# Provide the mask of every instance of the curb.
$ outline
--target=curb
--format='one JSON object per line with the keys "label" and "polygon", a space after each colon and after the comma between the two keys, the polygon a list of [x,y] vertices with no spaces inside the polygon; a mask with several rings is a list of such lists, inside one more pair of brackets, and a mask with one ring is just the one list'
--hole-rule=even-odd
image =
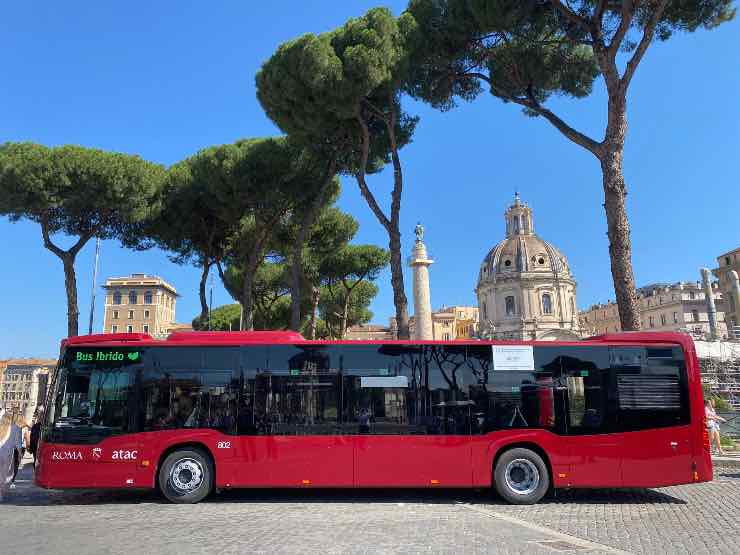
{"label": "curb", "polygon": [[740,468],[740,458],[730,457],[712,457],[712,463],[714,469],[725,468]]}

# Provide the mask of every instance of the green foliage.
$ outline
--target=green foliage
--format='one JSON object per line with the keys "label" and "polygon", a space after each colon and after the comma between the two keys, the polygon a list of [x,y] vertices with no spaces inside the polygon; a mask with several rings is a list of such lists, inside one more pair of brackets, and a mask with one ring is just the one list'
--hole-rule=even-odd
{"label": "green foliage", "polygon": [[732,411],[733,409],[732,405],[723,397],[714,392],[709,384],[702,384],[703,396],[705,400],[712,399],[715,405],[715,409],[718,411]]}
{"label": "green foliage", "polygon": [[340,285],[329,285],[322,287],[319,308],[324,330],[317,330],[317,336],[335,339],[341,339],[343,335],[342,326],[344,315],[345,302],[348,308],[346,315],[346,329],[354,325],[366,323],[372,319],[373,314],[368,308],[378,291],[377,285],[367,281],[347,280],[347,287]]}
{"label": "green foliage", "polygon": [[455,99],[472,100],[482,91],[481,80],[486,83],[491,93],[505,100],[516,98],[530,98],[542,103],[554,93],[579,98],[590,94],[593,82],[599,72],[590,47],[570,38],[568,27],[562,27],[559,15],[552,10],[547,2],[524,1],[412,0],[408,9],[417,21],[424,46],[414,54],[414,64],[407,83],[407,90],[411,95],[425,100],[442,110],[455,106]]}
{"label": "green foliage", "polygon": [[325,278],[325,286],[322,290],[319,306],[322,317],[332,335],[338,338],[343,337],[347,328],[355,324],[368,322],[372,316],[367,307],[377,293],[377,287],[369,282],[376,281],[381,271],[389,264],[390,256],[387,250],[371,245],[347,245],[325,260],[321,268],[321,273]]}
{"label": "green foliage", "polygon": [[[394,299],[401,337],[407,333],[407,303],[404,290],[401,264],[399,219],[403,182],[399,149],[410,142],[418,120],[404,113],[401,106],[401,94],[411,60],[410,53],[416,49],[419,37],[413,17],[407,13],[396,19],[387,8],[376,8],[332,31],[318,36],[309,34],[281,45],[256,76],[257,96],[268,117],[290,136],[320,152],[333,161],[338,172],[354,175],[365,199],[378,220],[388,233],[393,255],[391,268]],[[391,161],[394,167],[390,216],[384,213],[365,180],[365,174],[379,171]]]}
{"label": "green foliage", "polygon": [[720,443],[723,448],[730,450],[735,450],[736,444],[735,439],[730,437],[726,435],[721,435],[720,438]]}
{"label": "green foliage", "polygon": [[[370,104],[381,111],[390,109],[390,102],[397,103],[396,94],[408,64],[407,45],[414,34],[413,20],[408,14],[396,20],[386,8],[376,8],[360,18],[352,19],[339,29],[320,35],[307,34],[283,44],[262,67],[256,76],[257,96],[268,117],[282,130],[298,140],[335,158],[341,171],[354,171],[359,160],[359,146],[363,138],[356,117]],[[384,126],[376,124],[373,128],[367,171],[378,171],[389,158],[389,143]],[[398,118],[396,133],[399,147],[409,142],[417,120],[404,115]]]}
{"label": "green foliage", "polygon": [[[215,331],[237,331],[239,327],[241,307],[238,303],[217,307],[211,310],[211,329]],[[199,316],[192,320],[192,325],[194,330],[201,331],[208,330],[208,317]]]}
{"label": "green foliage", "polygon": [[46,224],[50,234],[61,232],[71,236],[97,236],[103,239],[117,238],[124,240],[149,213],[153,200],[165,177],[164,168],[135,156],[70,145],[51,148],[31,143],[6,143],[0,147],[0,215],[8,216],[13,221],[23,218]]}
{"label": "green foliage", "polygon": [[[105,239],[117,238],[126,244],[129,237],[141,235],[143,226],[151,212],[156,210],[156,195],[165,177],[165,168],[134,156],[75,146],[48,147],[31,143],[5,143],[0,148],[0,216],[7,216],[12,222],[24,218],[40,223],[44,246],[63,262],[67,303],[67,336],[78,335],[78,314],[76,276],[74,266],[76,255],[93,236]],[[52,234],[61,233],[77,238],[76,242],[65,250],[54,244]]]}
{"label": "green foliage", "polygon": [[[372,315],[368,307],[377,293],[377,286],[368,287],[368,281],[376,280],[380,272],[388,263],[389,254],[386,250],[372,245],[346,245],[357,231],[357,222],[349,215],[343,213],[334,207],[324,209],[312,228],[303,256],[303,281],[301,304],[301,313],[306,315],[303,326],[305,330],[312,308],[311,292],[314,286],[320,289],[319,311],[321,318],[318,324],[317,337],[340,337],[345,300],[347,303],[347,325],[368,322]],[[254,329],[288,329],[290,322],[290,279],[287,253],[291,245],[291,226],[286,224],[278,235],[281,240],[271,244],[274,248],[266,259],[262,261],[255,272],[253,292],[255,310]],[[240,285],[245,277],[242,264],[230,264],[224,273],[224,283],[234,298],[241,299]]]}
{"label": "green foliage", "polygon": [[[514,99],[543,102],[553,94],[581,98],[591,93],[593,81],[604,69],[598,62],[595,51],[616,41],[616,48],[622,51],[633,51],[656,10],[657,2],[641,2],[620,35],[623,2],[607,2],[602,16],[596,12],[598,3],[591,0],[564,3],[561,7],[547,0],[411,0],[407,10],[415,19],[420,37],[406,88],[410,94],[442,109],[453,108],[457,99],[472,100],[487,86],[492,94],[506,101]],[[702,1],[670,1],[657,22],[655,38],[666,41],[676,31],[694,31],[701,27],[712,28],[734,16],[731,0]],[[526,113],[535,115],[525,106]]]}
{"label": "green foliage", "polygon": [[322,266],[322,274],[328,276],[330,281],[337,282],[356,280],[367,280],[372,281],[376,280],[380,273],[389,263],[389,254],[387,250],[373,245],[347,245],[337,251],[325,260]]}

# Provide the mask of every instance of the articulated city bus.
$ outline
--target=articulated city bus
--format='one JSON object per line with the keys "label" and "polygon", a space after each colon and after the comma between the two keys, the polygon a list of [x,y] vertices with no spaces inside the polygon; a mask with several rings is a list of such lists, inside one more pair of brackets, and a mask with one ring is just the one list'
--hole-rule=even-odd
{"label": "articulated city bus", "polygon": [[49,488],[158,488],[171,502],[196,503],[216,489],[261,487],[348,488],[440,487],[449,488],[493,488],[508,502],[534,504],[553,488],[656,487],[712,480],[712,471],[697,358],[690,337],[674,333],[629,333],[600,336],[578,342],[412,341],[308,341],[293,332],[197,332],[173,334],[166,340],[155,340],[145,334],[114,334],[77,337],[62,342],[61,357],[51,385],[36,472],[36,484]]}

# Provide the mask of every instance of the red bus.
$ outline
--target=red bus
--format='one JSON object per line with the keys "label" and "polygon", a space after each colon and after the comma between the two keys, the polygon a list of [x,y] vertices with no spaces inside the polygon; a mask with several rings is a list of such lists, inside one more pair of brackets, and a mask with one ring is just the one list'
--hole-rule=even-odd
{"label": "red bus", "polygon": [[674,333],[629,333],[600,336],[577,342],[405,341],[309,341],[292,332],[197,332],[173,334],[166,340],[154,340],[144,333],[82,336],[62,341],[61,358],[51,383],[35,476],[37,485],[48,488],[158,488],[171,502],[196,503],[216,489],[261,487],[340,488],[383,488],[406,487],[493,488],[508,502],[534,504],[553,488],[654,487],[710,481],[712,470],[697,357],[690,337]]}

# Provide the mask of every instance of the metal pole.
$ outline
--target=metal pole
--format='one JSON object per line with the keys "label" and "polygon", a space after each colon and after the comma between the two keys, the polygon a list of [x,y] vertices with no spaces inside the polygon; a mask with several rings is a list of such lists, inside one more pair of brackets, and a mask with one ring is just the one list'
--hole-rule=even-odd
{"label": "metal pole", "polygon": [[211,317],[211,313],[213,302],[213,289],[214,279],[212,275],[211,274],[210,285],[210,297],[208,315],[208,328],[210,332],[212,330]]}
{"label": "metal pole", "polygon": [[94,264],[94,268],[92,284],[91,299],[91,303],[89,319],[89,327],[88,334],[92,335],[93,326],[95,305],[96,295],[96,285],[97,281],[98,267],[100,251],[100,244],[101,242],[99,236],[96,239],[96,246]]}

